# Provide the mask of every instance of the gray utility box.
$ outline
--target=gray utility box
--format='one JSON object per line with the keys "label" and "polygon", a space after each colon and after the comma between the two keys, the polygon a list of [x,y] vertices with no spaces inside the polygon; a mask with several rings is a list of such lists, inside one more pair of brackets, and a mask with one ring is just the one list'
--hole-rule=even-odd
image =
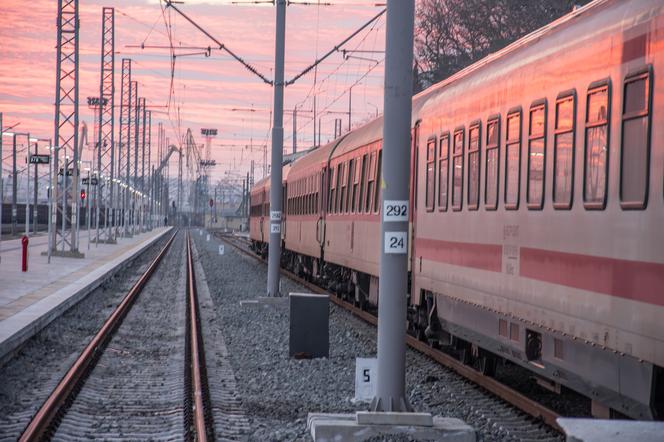
{"label": "gray utility box", "polygon": [[289,356],[303,359],[325,357],[329,357],[329,299],[328,295],[297,293],[290,293],[289,297],[290,309],[290,325]]}

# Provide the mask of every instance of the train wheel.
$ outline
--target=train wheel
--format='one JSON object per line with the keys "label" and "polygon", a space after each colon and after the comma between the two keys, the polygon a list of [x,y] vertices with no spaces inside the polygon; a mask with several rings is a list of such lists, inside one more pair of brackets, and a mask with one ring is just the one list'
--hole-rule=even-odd
{"label": "train wheel", "polygon": [[479,357],[479,371],[486,376],[495,377],[497,368],[498,358],[492,355],[485,354]]}

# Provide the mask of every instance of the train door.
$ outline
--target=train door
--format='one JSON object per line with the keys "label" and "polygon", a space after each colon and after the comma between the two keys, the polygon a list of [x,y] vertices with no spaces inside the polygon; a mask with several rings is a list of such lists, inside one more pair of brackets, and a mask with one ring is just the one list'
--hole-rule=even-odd
{"label": "train door", "polygon": [[413,128],[411,136],[411,157],[410,196],[409,231],[408,251],[409,255],[408,261],[409,265],[408,269],[412,276],[414,274],[413,269],[416,268],[415,265],[414,241],[416,236],[416,220],[418,193],[418,182],[419,144],[420,122],[418,121]]}
{"label": "train door", "polygon": [[316,238],[320,248],[320,256],[322,259],[323,253],[323,249],[325,238],[325,216],[328,198],[328,188],[327,183],[329,180],[329,168],[324,168],[319,175],[319,188],[318,192],[319,194],[317,211],[318,217],[316,228]]}
{"label": "train door", "polygon": [[260,205],[260,209],[259,226],[261,238],[261,242],[265,243],[266,241],[264,235],[264,218],[265,196],[265,192],[263,189],[261,192]]}
{"label": "train door", "polygon": [[282,225],[281,229],[282,235],[282,241],[286,241],[287,232],[287,228],[288,198],[288,185],[286,182],[283,186],[282,201]]}

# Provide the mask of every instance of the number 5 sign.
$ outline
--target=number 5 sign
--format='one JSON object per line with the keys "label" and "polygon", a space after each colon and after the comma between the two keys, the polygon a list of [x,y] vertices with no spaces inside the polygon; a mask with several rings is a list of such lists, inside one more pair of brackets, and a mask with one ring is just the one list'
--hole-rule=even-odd
{"label": "number 5 sign", "polygon": [[356,358],[355,392],[355,401],[370,401],[375,397],[377,358]]}

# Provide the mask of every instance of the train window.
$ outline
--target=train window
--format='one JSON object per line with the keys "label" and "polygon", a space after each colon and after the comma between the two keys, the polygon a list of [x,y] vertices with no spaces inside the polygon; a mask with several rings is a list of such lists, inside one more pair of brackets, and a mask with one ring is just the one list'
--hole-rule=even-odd
{"label": "train window", "polygon": [[509,337],[508,332],[508,324],[507,320],[500,318],[499,319],[499,335],[505,337]]}
{"label": "train window", "polygon": [[436,140],[435,136],[433,138],[428,140],[427,144],[426,165],[426,211],[434,211],[435,176],[435,158]]}
{"label": "train window", "polygon": [[463,177],[464,136],[465,132],[464,128],[455,129],[454,135],[452,160],[453,169],[452,178],[453,182],[452,201],[452,206],[453,210],[458,211],[462,209]]}
{"label": "train window", "polygon": [[368,177],[367,190],[365,200],[365,212],[370,214],[371,210],[371,205],[373,194],[375,187],[376,156],[375,151],[370,154],[369,164]]}
{"label": "train window", "polygon": [[360,211],[357,202],[359,198],[360,188],[361,166],[359,162],[359,157],[354,161],[355,167],[354,179],[353,188],[353,192],[351,206],[352,204],[352,212],[355,213],[355,212],[359,213]]}
{"label": "train window", "polygon": [[606,203],[608,164],[610,108],[610,84],[608,80],[591,86],[588,91],[587,96],[585,135],[584,187],[584,206],[589,209],[603,209]]}
{"label": "train window", "polygon": [[521,147],[521,108],[508,114],[507,118],[506,137],[505,196],[505,208],[509,210],[517,210],[519,206],[520,188],[520,169]]}
{"label": "train window", "polygon": [[500,143],[500,116],[488,120],[486,130],[486,151],[485,184],[485,205],[488,210],[496,210],[498,205],[499,162],[500,158],[499,141]]}
{"label": "train window", "polygon": [[468,190],[467,194],[469,210],[477,210],[479,206],[480,171],[480,123],[479,122],[472,124],[469,129],[468,150]]}
{"label": "train window", "polygon": [[625,209],[645,209],[648,195],[649,164],[650,158],[650,130],[651,70],[649,69],[628,76],[625,80],[623,88],[623,103],[621,155],[621,175],[620,188],[621,206]]}
{"label": "train window", "polygon": [[343,208],[342,204],[345,196],[346,188],[346,164],[342,162],[339,166],[339,176],[337,179],[337,185],[339,190],[337,193],[337,208],[336,212],[339,213],[343,212]]}
{"label": "train window", "polygon": [[351,211],[351,205],[353,200],[352,198],[353,182],[355,167],[355,160],[351,159],[349,162],[347,174],[347,189],[345,207],[345,212],[348,213]]}
{"label": "train window", "polygon": [[329,200],[328,203],[328,212],[332,212],[332,203],[334,200],[335,188],[334,167],[333,169],[332,167],[328,169],[329,190],[328,195]]}
{"label": "train window", "polygon": [[449,141],[450,135],[447,133],[441,136],[439,144],[438,165],[439,172],[438,195],[438,204],[439,210],[446,211],[448,207],[448,185],[449,181],[448,177],[449,173],[449,169],[448,165],[449,161]]}
{"label": "train window", "polygon": [[510,339],[514,341],[518,341],[520,340],[519,331],[519,325],[515,323],[510,323]]}
{"label": "train window", "polygon": [[366,189],[366,184],[368,161],[368,154],[364,154],[362,158],[361,170],[360,185],[360,189],[356,204],[358,214],[359,213],[363,212],[364,204],[364,200],[365,200],[364,196]]}
{"label": "train window", "polygon": [[380,183],[381,183],[382,154],[382,148],[378,153],[377,165],[376,166],[377,171],[376,176],[376,183],[375,196],[373,204],[373,211],[377,213],[380,211],[381,187]]}
{"label": "train window", "polygon": [[341,185],[343,181],[343,164],[337,164],[336,183],[336,197],[334,201],[333,200],[334,206],[333,211],[338,214],[339,209],[339,205],[341,190]]}
{"label": "train window", "polygon": [[546,133],[547,105],[546,100],[540,100],[531,106],[530,110],[528,148],[528,174],[526,200],[529,209],[541,210],[544,202],[545,169],[546,157]]}
{"label": "train window", "polygon": [[571,209],[573,200],[575,143],[576,99],[576,95],[575,91],[570,91],[559,95],[556,102],[555,117],[554,144],[553,183],[553,204],[555,209]]}

